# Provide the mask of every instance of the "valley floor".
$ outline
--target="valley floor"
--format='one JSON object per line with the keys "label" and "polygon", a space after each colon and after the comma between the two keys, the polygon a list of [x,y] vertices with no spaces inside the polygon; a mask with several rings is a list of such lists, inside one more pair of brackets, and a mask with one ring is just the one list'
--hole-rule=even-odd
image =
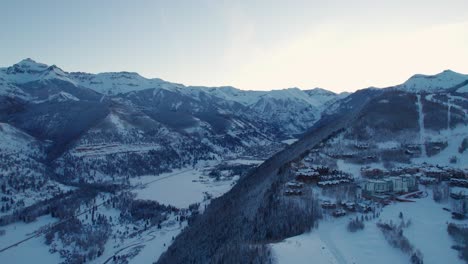
{"label": "valley floor", "polygon": [[[176,170],[156,176],[152,175],[138,177],[130,179],[130,183],[136,196],[136,199],[156,201],[161,204],[173,206],[180,209],[186,209],[193,204],[199,204],[199,211],[202,212],[211,199],[221,196],[232,188],[240,176],[223,177],[216,179],[208,175],[217,164],[205,164],[194,168],[188,168]],[[160,228],[152,226],[147,229],[136,223],[123,224],[116,221],[112,222],[112,235],[105,244],[105,249],[102,255],[89,263],[113,263],[114,259],[121,258],[131,263],[151,263],[157,260],[161,254],[165,251],[172,241],[187,225],[187,221],[178,221],[176,214],[172,214],[162,223]],[[63,261],[58,252],[52,253],[48,251],[52,248],[60,249],[64,246],[60,244],[46,245],[44,235],[40,235],[19,244],[0,253],[0,263],[28,263],[32,259],[39,259],[44,263],[59,263]],[[14,223],[0,228],[5,231],[5,235],[0,235],[0,250],[30,237],[33,233],[54,223],[58,220],[49,216],[43,216],[31,223]],[[229,165],[254,165],[261,164],[262,160],[247,158],[225,161]],[[120,211],[113,208],[99,207],[97,213],[115,219],[119,218]],[[109,198],[109,195],[102,195],[96,203],[100,203]],[[78,218],[83,222],[90,222],[87,216],[83,215]],[[83,207],[79,211],[87,210],[89,208]]]}
{"label": "valley floor", "polygon": [[[59,263],[61,262],[59,254],[52,254],[47,250],[49,249],[45,242],[44,236],[38,236],[40,237],[33,238],[17,246],[12,247],[4,252],[0,252],[0,263],[30,263],[33,259],[38,260],[42,263]],[[41,228],[45,227],[57,221],[58,220],[48,216],[42,216],[34,222],[28,224],[21,222],[11,224],[1,228],[6,233],[2,236],[0,236],[0,249],[7,247],[28,237]]]}

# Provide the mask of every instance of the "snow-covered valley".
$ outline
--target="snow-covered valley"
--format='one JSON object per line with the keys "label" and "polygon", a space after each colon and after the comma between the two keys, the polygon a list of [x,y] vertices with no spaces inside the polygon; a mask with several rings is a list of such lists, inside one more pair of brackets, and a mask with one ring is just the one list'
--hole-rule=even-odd
{"label": "snow-covered valley", "polygon": [[[84,223],[92,224],[90,208],[95,208],[92,214],[103,216],[110,219],[110,237],[104,246],[104,252],[99,256],[90,260],[91,263],[114,263],[124,261],[128,263],[149,263],[156,260],[167,248],[173,240],[187,225],[187,218],[192,212],[202,213],[211,200],[222,195],[232,187],[241,175],[231,175],[228,171],[224,171],[225,176],[217,179],[209,175],[218,164],[211,162],[211,165],[202,165],[195,168],[185,168],[168,173],[164,173],[156,176],[151,175],[134,178],[130,181],[130,188],[136,199],[144,201],[153,201],[172,207],[176,210],[168,214],[165,220],[157,224],[148,226],[144,221],[128,222],[118,221],[121,211],[105,203],[120,194],[111,195],[103,193],[96,197],[94,203],[88,206],[84,205],[78,210],[77,219]],[[45,231],[51,224],[55,224],[60,220],[47,216],[43,216],[31,223],[13,223],[2,227],[3,232],[0,241],[0,263],[25,263],[32,257],[52,263],[60,262],[60,255],[58,251],[65,250],[74,251],[73,246],[63,244],[59,241],[52,242],[51,249],[45,243],[44,233],[35,236],[35,233]],[[251,167],[263,161],[252,159],[230,160],[226,164],[234,165],[247,164]]]}
{"label": "snow-covered valley", "polygon": [[270,91],[245,91],[230,87],[198,87],[145,78],[135,73],[125,72],[94,74],[71,72],[28,59],[0,70],[0,259],[1,263],[27,263],[31,258],[50,263],[178,263],[303,263],[313,261],[320,263],[415,263],[463,263],[468,246],[464,241],[468,199],[468,96],[464,90],[468,77],[450,70],[433,76],[415,75],[403,84],[383,89],[369,88],[350,93],[337,94],[320,88],[305,90],[294,88]]}

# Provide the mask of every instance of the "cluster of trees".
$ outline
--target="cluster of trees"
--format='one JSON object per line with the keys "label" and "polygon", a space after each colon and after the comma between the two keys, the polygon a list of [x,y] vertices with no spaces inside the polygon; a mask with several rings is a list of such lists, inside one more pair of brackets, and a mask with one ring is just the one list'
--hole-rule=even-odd
{"label": "cluster of trees", "polygon": [[[61,192],[53,197],[51,198],[45,199],[29,206],[23,207],[20,209],[15,209],[11,214],[0,217],[0,226],[9,224],[14,222],[21,221],[28,223],[34,221],[38,217],[43,215],[50,214],[54,217],[62,214],[60,209],[69,211],[71,207],[66,206],[72,201],[76,201],[76,199],[81,197],[81,192],[71,191],[66,192]],[[63,213],[63,215],[70,215],[67,213]]]}
{"label": "cluster of trees", "polygon": [[[401,250],[410,256],[410,260],[412,264],[423,264],[423,256],[421,252],[412,245],[406,237],[403,232],[403,228],[406,224],[402,221],[399,225],[393,224],[391,221],[387,223],[381,222],[377,222],[377,227],[381,230],[389,244],[396,248]],[[401,213],[400,215],[402,219],[403,218]]]}
{"label": "cluster of trees", "polygon": [[1,205],[0,212],[3,213],[7,212],[14,206],[15,202],[13,198],[11,197],[9,198],[5,196],[4,195],[1,199]]}
{"label": "cluster of trees", "polygon": [[173,206],[159,204],[158,202],[150,200],[143,200],[135,199],[136,195],[130,192],[123,192],[118,195],[114,196],[109,202],[115,208],[120,209],[120,221],[127,222],[133,222],[141,220],[145,222],[146,226],[160,225],[166,219],[169,214],[179,212],[179,209]]}
{"label": "cluster of trees", "polygon": [[[240,164],[232,164],[222,163],[214,168],[210,171],[209,176],[216,179],[217,180],[219,180],[221,176],[224,176],[230,178],[237,175],[241,177],[242,177],[248,173],[252,168],[256,167],[256,165]],[[224,172],[228,172],[223,175],[221,174]]]}
{"label": "cluster of trees", "polygon": [[233,244],[227,244],[222,246],[222,250],[220,250],[211,258],[211,263],[239,263],[262,264],[271,264],[276,263],[273,253],[271,249],[268,245],[255,245]]}
{"label": "cluster of trees", "polygon": [[310,192],[303,192],[302,196],[290,197],[281,196],[281,186],[277,183],[273,183],[267,191],[263,200],[263,204],[258,209],[257,216],[253,222],[253,228],[251,238],[255,241],[260,242],[276,240],[280,240],[289,237],[301,234],[310,230],[318,224],[318,220],[322,218],[322,211],[319,203],[319,199]]}
{"label": "cluster of trees", "polygon": [[464,138],[458,150],[460,154],[461,153],[464,153],[468,148],[468,138]]}
{"label": "cluster of trees", "polygon": [[43,186],[47,183],[47,173],[44,165],[31,158],[17,154],[12,155],[0,154],[0,179],[1,193],[8,195],[13,195],[18,192],[23,192],[30,189],[34,191],[40,191]]}
{"label": "cluster of trees", "polygon": [[[27,204],[21,199],[27,194],[29,203],[43,200],[46,198],[50,198],[61,193],[61,189],[56,182],[50,180],[50,174],[46,167],[42,162],[42,154],[36,152],[16,154],[11,154],[1,153],[0,149],[0,211],[3,213],[10,213],[14,214],[18,211],[22,211]],[[38,155],[34,158],[27,155]]]}
{"label": "cluster of trees", "polygon": [[338,203],[340,203],[343,201],[353,201],[356,197],[356,189],[357,189],[355,184],[343,184],[339,185],[336,185],[330,186],[326,188],[322,188],[321,191],[324,196],[335,197]]}
{"label": "cluster of trees", "polygon": [[437,202],[444,202],[448,200],[450,194],[450,190],[449,186],[447,182],[440,182],[442,183],[433,185],[433,200]]}
{"label": "cluster of trees", "polygon": [[62,249],[58,250],[62,258],[64,258],[66,263],[83,263],[93,259],[102,255],[104,251],[104,246],[111,234],[111,226],[106,216],[98,215],[95,222],[88,223],[84,223],[75,217],[48,230],[46,234],[46,244],[51,245],[52,247],[52,252],[56,250],[57,245],[52,245],[55,239],[60,240]]}
{"label": "cluster of trees", "polygon": [[347,226],[347,230],[350,232],[356,232],[356,231],[364,229],[365,226],[363,216],[360,220],[357,216],[355,219],[350,220]]}
{"label": "cluster of trees", "polygon": [[180,153],[190,153],[187,155],[181,155],[168,145],[163,148],[150,150],[146,152],[129,152],[105,154],[95,157],[81,157],[68,153],[55,162],[55,167],[58,168],[57,172],[61,174],[66,181],[73,182],[81,181],[89,183],[102,181],[102,175],[110,176],[113,179],[119,179],[151,174],[158,174],[166,172],[172,169],[196,164],[200,160],[214,159],[211,149],[203,145],[196,145],[185,143],[181,147]]}
{"label": "cluster of trees", "polygon": [[459,225],[453,223],[449,223],[447,227],[447,231],[457,244],[457,245],[453,246],[452,248],[453,248],[459,252],[459,257],[468,262],[468,227]]}

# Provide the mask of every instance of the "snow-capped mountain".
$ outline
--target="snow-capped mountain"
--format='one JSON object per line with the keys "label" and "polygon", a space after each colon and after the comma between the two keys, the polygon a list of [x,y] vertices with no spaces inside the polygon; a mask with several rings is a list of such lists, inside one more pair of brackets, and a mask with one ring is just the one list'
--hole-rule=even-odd
{"label": "snow-capped mountain", "polygon": [[129,92],[155,88],[169,89],[177,87],[182,87],[182,85],[167,82],[157,78],[153,79],[148,79],[141,76],[137,73],[131,72],[113,72],[94,74],[79,72],[73,72],[69,74],[70,78],[78,84],[85,87],[89,88],[106,95],[115,95]]}
{"label": "snow-capped mountain", "polygon": [[[128,97],[141,92],[146,93],[145,90],[152,89],[154,95],[160,93],[181,98],[189,98],[198,102],[194,104],[219,105],[218,110],[226,114],[240,114],[252,120],[261,120],[278,130],[285,137],[302,133],[318,119],[325,106],[346,95],[345,93],[339,95],[323,89],[303,90],[296,88],[268,91],[245,91],[230,87],[202,87],[186,86],[157,79],[148,79],[141,76],[136,73],[126,72],[104,73],[94,74],[79,72],[66,72],[54,65],[50,66],[30,59],[26,59],[10,67],[0,69],[0,95],[4,94],[10,97],[16,97],[35,102],[77,100],[87,100],[95,101],[99,94],[109,97]],[[278,125],[288,123],[287,126]],[[97,92],[94,96],[91,91]],[[182,102],[172,102],[178,104]]]}
{"label": "snow-capped mountain", "polygon": [[[54,65],[50,66],[26,59],[12,66],[0,69],[0,99],[4,102],[5,110],[0,113],[0,119],[40,140],[48,140],[47,157],[53,161],[55,173],[63,176],[74,175],[74,180],[94,182],[107,180],[125,175],[137,175],[160,172],[194,163],[200,160],[221,159],[245,154],[262,155],[279,147],[281,140],[303,133],[320,117],[325,105],[339,98],[336,94],[322,89],[303,91],[297,88],[269,91],[245,91],[230,87],[219,88],[186,86],[157,79],[147,79],[135,73],[125,72],[92,74],[79,72],[68,73]],[[135,167],[135,162],[147,165]]]}
{"label": "snow-capped mountain", "polygon": [[44,81],[57,79],[58,80],[62,80],[67,82],[74,83],[63,70],[54,65],[49,66],[45,64],[37,62],[29,58],[27,58],[9,67],[5,68],[0,68],[0,76],[5,80],[11,83],[21,84],[36,81]]}
{"label": "snow-capped mountain", "polygon": [[[457,174],[466,166],[468,139],[467,80],[465,75],[449,71],[433,76],[415,75],[403,84],[387,89],[368,88],[349,94],[338,94],[319,88],[303,90],[297,88],[269,91],[245,91],[230,87],[196,87],[145,78],[135,73],[69,73],[58,68],[26,59],[10,67],[0,69],[0,171],[1,201],[0,226],[20,221],[29,222],[43,215],[50,224],[59,219],[70,224],[50,227],[43,225],[47,252],[54,252],[67,263],[79,260],[102,262],[137,259],[144,245],[151,251],[150,243],[157,242],[158,255],[166,251],[159,263],[260,262],[271,255],[266,244],[315,229],[322,213],[317,199],[329,194],[329,190],[308,186],[299,194],[286,195],[285,188],[293,176],[292,167],[309,163],[327,167],[341,175],[359,172],[371,165],[390,170],[398,166],[442,166]],[[167,191],[182,197],[194,188],[203,193],[201,199],[185,201],[188,208],[175,208],[135,197],[133,191],[141,195],[150,182],[173,177],[181,173],[188,181],[177,179]],[[225,193],[239,179],[230,192],[210,203],[212,194],[199,187],[205,183],[220,187],[233,171],[245,171],[223,187]],[[274,155],[259,167],[231,167],[230,161],[262,160]],[[286,145],[280,141],[299,135],[303,137],[283,151],[277,152]],[[341,200],[354,191],[343,185],[336,198]],[[9,240],[17,228],[10,225],[6,228]],[[10,245],[3,240],[2,248]],[[14,241],[25,239],[19,236]]]}
{"label": "snow-capped mountain", "polygon": [[402,90],[409,92],[415,93],[426,92],[442,92],[448,89],[454,89],[461,93],[466,91],[462,87],[468,85],[468,75],[462,74],[450,70],[446,70],[436,75],[429,75],[417,74],[408,79],[406,82],[396,87]]}

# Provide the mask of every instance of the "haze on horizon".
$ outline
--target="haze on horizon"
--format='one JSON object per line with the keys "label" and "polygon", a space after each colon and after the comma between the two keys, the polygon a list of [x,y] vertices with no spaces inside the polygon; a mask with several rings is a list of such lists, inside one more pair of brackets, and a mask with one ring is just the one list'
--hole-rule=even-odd
{"label": "haze on horizon", "polygon": [[316,0],[302,1],[142,1],[62,1],[54,0],[34,1],[0,1],[0,13],[4,26],[0,34],[0,66],[11,65],[27,57],[49,64],[55,64],[67,71],[105,72],[112,71],[133,71],[149,78],[159,78],[188,85],[221,86],[229,85],[242,89],[267,90],[291,87],[309,88],[322,87],[336,92],[351,91],[369,86],[384,87],[401,83],[415,73],[433,74],[449,69],[468,74],[468,1],[464,0],[398,0],[386,1],[364,0],[348,1],[338,0],[320,1]]}

